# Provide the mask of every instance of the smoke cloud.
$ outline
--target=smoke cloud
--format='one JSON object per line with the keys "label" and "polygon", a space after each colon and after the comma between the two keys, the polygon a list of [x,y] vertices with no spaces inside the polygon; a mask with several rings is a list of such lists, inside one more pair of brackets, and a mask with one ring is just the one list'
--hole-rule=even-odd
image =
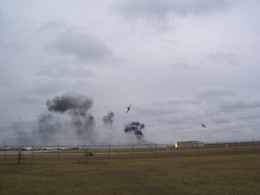
{"label": "smoke cloud", "polygon": [[142,131],[145,127],[145,125],[139,122],[136,122],[136,121],[125,125],[124,132],[126,133],[130,133],[134,134],[137,140],[137,141],[141,141],[144,140],[144,136]]}
{"label": "smoke cloud", "polygon": [[38,129],[35,133],[39,140],[38,141],[42,143],[48,143],[46,144],[52,143],[55,139],[55,134],[56,136],[58,132],[60,128],[61,130],[61,125],[57,118],[52,115],[48,113],[49,114],[42,114],[39,119],[38,122]]}
{"label": "smoke cloud", "polygon": [[85,116],[86,112],[87,111],[91,108],[93,104],[92,100],[88,99],[81,95],[76,94],[74,95],[64,95],[60,97],[58,96],[56,97],[52,100],[48,100],[46,101],[46,105],[49,111],[51,111],[63,113],[69,110],[79,111],[78,112],[79,115]]}
{"label": "smoke cloud", "polygon": [[103,121],[105,125],[112,125],[113,123],[114,112],[108,112],[107,115],[106,114],[103,118]]}
{"label": "smoke cloud", "polygon": [[95,130],[96,122],[94,116],[89,112],[93,105],[92,99],[86,97],[78,94],[66,94],[61,96],[57,96],[52,99],[46,101],[46,105],[48,112],[40,115],[37,122],[32,124],[30,133],[30,129],[19,124],[17,124],[13,127],[17,132],[14,137],[15,141],[21,144],[62,144],[66,143],[73,144],[82,144],[110,143],[108,144],[121,142],[122,143],[136,140],[138,143],[142,143],[146,142],[144,138],[143,130],[146,126],[144,124],[136,121],[129,123],[124,126],[124,132],[128,135],[126,139],[122,139],[118,140],[118,136],[113,127],[115,112],[110,111],[102,117],[102,121],[105,127],[103,133],[99,134]]}
{"label": "smoke cloud", "polygon": [[53,112],[64,113],[68,113],[72,121],[73,126],[75,127],[78,138],[81,143],[89,142],[93,143],[94,141],[94,132],[93,132],[95,124],[94,116],[93,115],[89,113],[89,109],[93,106],[93,101],[81,95],[76,94],[74,95],[67,94],[68,95],[58,96],[56,97],[52,100],[48,100],[46,101],[46,105],[49,111]]}

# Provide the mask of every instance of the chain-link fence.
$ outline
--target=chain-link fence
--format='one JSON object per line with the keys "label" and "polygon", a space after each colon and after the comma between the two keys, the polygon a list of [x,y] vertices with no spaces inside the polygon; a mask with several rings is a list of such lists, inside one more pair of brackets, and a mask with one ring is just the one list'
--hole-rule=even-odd
{"label": "chain-link fence", "polygon": [[202,145],[177,147],[173,144],[147,144],[125,145],[51,145],[44,146],[42,145],[28,145],[24,146],[20,145],[12,145],[4,144],[0,145],[0,161],[16,161],[20,163],[24,161],[36,161],[65,160],[83,161],[94,160],[126,159],[134,159],[157,158],[174,158],[192,156],[231,154],[254,153],[260,153],[260,141],[253,141],[239,142],[236,141],[232,142],[225,142],[206,143]]}

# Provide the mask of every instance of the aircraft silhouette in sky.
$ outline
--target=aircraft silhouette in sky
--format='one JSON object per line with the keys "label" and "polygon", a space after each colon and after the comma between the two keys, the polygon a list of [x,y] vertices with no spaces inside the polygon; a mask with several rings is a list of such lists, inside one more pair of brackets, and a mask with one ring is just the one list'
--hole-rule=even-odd
{"label": "aircraft silhouette in sky", "polygon": [[128,113],[130,109],[131,105],[131,103],[127,108],[126,114],[127,113]]}
{"label": "aircraft silhouette in sky", "polygon": [[202,128],[206,128],[206,125],[201,123]]}

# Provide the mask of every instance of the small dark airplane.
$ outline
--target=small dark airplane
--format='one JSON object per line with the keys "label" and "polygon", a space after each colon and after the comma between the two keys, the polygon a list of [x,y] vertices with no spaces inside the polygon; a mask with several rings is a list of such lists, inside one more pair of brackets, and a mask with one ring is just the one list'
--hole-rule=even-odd
{"label": "small dark airplane", "polygon": [[130,109],[131,105],[131,103],[127,108],[126,114],[127,113],[128,113]]}
{"label": "small dark airplane", "polygon": [[202,128],[206,128],[206,125],[205,124],[201,124]]}

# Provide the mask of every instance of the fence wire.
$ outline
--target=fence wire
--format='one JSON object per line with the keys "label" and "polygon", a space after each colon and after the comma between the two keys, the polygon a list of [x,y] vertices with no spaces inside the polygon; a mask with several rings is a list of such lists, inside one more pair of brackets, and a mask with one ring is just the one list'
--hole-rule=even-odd
{"label": "fence wire", "polygon": [[229,154],[256,153],[260,153],[260,141],[256,141],[239,142],[236,141],[232,142],[227,142],[205,143],[202,147],[201,145],[189,147],[180,147],[176,148],[174,144],[144,144],[122,145],[48,145],[12,145],[4,144],[0,145],[0,161],[16,161],[20,163],[24,161],[39,161],[62,160],[86,161],[95,160],[127,159],[165,158],[173,158],[193,156],[197,156]]}

